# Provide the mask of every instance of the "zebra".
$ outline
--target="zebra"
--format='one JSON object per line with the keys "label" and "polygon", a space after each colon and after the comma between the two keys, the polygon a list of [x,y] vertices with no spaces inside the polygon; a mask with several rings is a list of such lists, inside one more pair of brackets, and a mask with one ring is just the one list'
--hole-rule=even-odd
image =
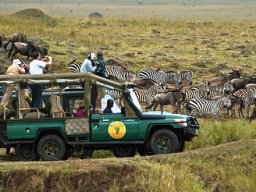
{"label": "zebra", "polygon": [[106,74],[108,78],[113,80],[120,81],[128,81],[132,78],[136,77],[136,74],[130,71],[126,71],[122,69],[116,67],[110,66],[106,66]]}
{"label": "zebra", "polygon": [[216,96],[224,96],[231,93],[235,90],[232,83],[229,81],[223,81],[225,82],[221,82],[221,83],[214,86],[211,86],[210,84],[210,91],[207,97],[209,99],[210,99]]}
{"label": "zebra", "polygon": [[173,71],[169,71],[159,70],[159,71],[143,69],[138,72],[138,76],[141,78],[147,79],[151,79],[155,81],[159,84],[166,83],[174,83],[177,88],[182,82],[180,75],[177,75],[177,72]]}
{"label": "zebra", "polygon": [[[178,72],[171,71],[169,72],[174,72],[174,81],[181,81],[182,84],[184,82],[182,81],[187,81],[191,86],[193,83],[193,75],[192,71],[188,71],[188,70],[186,71],[176,71]],[[165,71],[167,73],[170,71],[161,70],[161,71]]]}
{"label": "zebra", "polygon": [[201,89],[203,89],[208,88],[209,90],[209,86],[210,86],[208,81],[203,81],[203,82],[199,84],[195,84],[191,86],[190,86],[192,90]]}
{"label": "zebra", "polygon": [[185,93],[185,97],[184,102],[188,103],[191,99],[198,98],[202,98],[206,99],[210,93],[210,87],[208,83],[208,82],[204,81],[206,82],[204,82],[200,84],[195,87],[195,86],[190,90],[186,90]]}
{"label": "zebra", "polygon": [[234,97],[239,99],[240,100],[240,104],[239,111],[242,116],[243,117],[244,117],[242,109],[244,106],[246,110],[246,118],[249,118],[250,108],[251,105],[255,104],[256,91],[255,87],[254,89],[240,89],[232,94],[233,97],[234,95]]}
{"label": "zebra", "polygon": [[218,114],[221,109],[225,107],[230,107],[231,105],[231,101],[230,97],[223,97],[223,98],[216,100],[217,101],[207,100],[202,98],[198,98],[192,99],[188,102],[187,107],[187,108],[190,112],[190,114],[194,116],[199,115],[197,114],[204,115],[211,114],[214,118],[219,119],[219,118]]}
{"label": "zebra", "polygon": [[120,101],[122,94],[122,92],[118,90],[114,89],[110,89],[106,88],[106,92],[116,101],[114,102],[118,104],[117,105],[121,108]]}
{"label": "zebra", "polygon": [[[136,88],[135,87],[134,92],[140,103],[146,103],[147,105],[153,101],[153,98],[157,93],[164,92],[164,88],[160,85],[156,83],[148,89],[140,89]],[[106,92],[113,97],[118,104],[122,94],[122,92],[114,89],[106,89]]]}
{"label": "zebra", "polygon": [[82,64],[82,62],[75,61],[77,60],[75,59],[69,63],[68,66],[70,72],[73,73],[79,73],[80,72],[80,68]]}
{"label": "zebra", "polygon": [[191,86],[193,83],[193,75],[192,71],[188,70],[184,71],[176,71],[178,72],[165,70],[159,70],[164,72],[167,73],[174,73],[174,82],[177,81],[179,81],[181,83],[186,80]]}
{"label": "zebra", "polygon": [[157,94],[165,91],[163,87],[161,86],[163,85],[160,85],[156,83],[157,84],[155,84],[148,89],[141,89],[135,88],[134,91],[135,94],[138,99],[139,102],[142,103],[146,103],[146,105],[148,105],[153,102],[153,97]]}

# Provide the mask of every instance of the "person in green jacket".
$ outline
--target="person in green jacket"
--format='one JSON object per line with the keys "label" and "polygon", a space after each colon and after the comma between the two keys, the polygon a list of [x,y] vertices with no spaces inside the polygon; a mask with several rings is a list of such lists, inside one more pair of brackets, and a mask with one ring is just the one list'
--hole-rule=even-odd
{"label": "person in green jacket", "polygon": [[105,61],[103,57],[103,53],[102,51],[98,51],[97,54],[97,68],[95,74],[102,77],[106,78],[106,68],[105,64],[106,65]]}
{"label": "person in green jacket", "polygon": [[[96,63],[97,67],[95,73],[97,75],[101,77],[106,78],[106,68],[105,64],[106,65],[105,61],[103,57],[103,53],[102,51],[98,51],[97,54],[97,65]],[[100,111],[101,107],[101,99],[104,98],[105,94],[105,88],[103,87],[98,86],[97,89],[97,93],[96,106],[96,110]]]}

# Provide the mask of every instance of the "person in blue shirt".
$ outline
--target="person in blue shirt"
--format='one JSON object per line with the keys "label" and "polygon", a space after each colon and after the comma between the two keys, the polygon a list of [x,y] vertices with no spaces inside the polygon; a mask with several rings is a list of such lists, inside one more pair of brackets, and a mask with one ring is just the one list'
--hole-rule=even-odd
{"label": "person in blue shirt", "polygon": [[111,108],[113,107],[113,103],[114,104],[112,99],[108,99],[107,102],[107,107],[104,109],[103,114],[113,113]]}

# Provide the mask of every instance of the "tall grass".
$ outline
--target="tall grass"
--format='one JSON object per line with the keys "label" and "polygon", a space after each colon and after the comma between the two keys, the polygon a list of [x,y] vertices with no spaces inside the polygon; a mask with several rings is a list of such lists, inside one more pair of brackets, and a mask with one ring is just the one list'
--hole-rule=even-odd
{"label": "tall grass", "polygon": [[255,127],[256,125],[256,121],[252,121],[251,124],[249,121],[242,119],[236,119],[221,121],[213,121],[204,119],[200,119],[199,122],[201,127],[200,128],[198,137],[195,137],[192,142],[188,143],[187,144],[186,149],[189,150],[201,148],[210,146],[214,146],[220,144],[235,141],[246,139],[255,139],[256,137],[256,131]]}

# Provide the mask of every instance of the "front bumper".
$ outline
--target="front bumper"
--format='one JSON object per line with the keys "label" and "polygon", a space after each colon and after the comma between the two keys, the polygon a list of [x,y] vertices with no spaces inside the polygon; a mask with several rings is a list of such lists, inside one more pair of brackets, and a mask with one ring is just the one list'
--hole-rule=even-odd
{"label": "front bumper", "polygon": [[184,130],[184,137],[186,141],[191,141],[193,138],[194,137],[198,135],[199,127],[200,127],[198,122],[195,117],[188,117],[187,120],[187,126]]}

